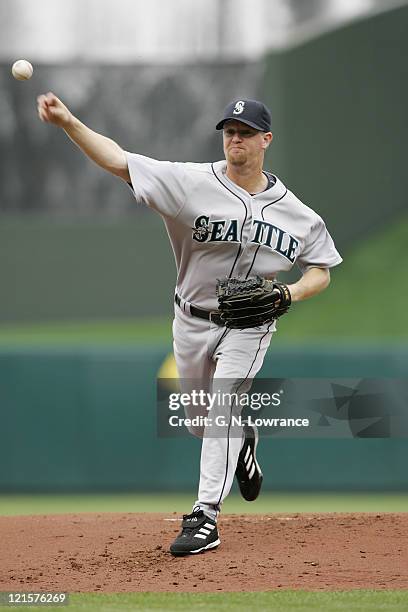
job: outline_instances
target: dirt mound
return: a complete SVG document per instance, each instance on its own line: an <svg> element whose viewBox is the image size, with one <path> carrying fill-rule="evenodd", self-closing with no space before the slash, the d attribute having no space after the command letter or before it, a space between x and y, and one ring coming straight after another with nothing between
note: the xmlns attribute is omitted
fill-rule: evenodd
<svg viewBox="0 0 408 612"><path fill-rule="evenodd" d="M243 515L224 515L219 522L221 544L218 549L194 556L175 558L168 553L168 547L180 527L180 517L176 514L79 514L0 517L0 590L90 592L181 591L198 592L271 590L280 588L326 590L361 588L370 589L408 589L408 514Z"/></svg>

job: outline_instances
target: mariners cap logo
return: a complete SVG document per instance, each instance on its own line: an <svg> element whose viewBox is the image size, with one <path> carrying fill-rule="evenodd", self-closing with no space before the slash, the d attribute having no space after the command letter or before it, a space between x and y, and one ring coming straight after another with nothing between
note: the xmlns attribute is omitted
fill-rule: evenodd
<svg viewBox="0 0 408 612"><path fill-rule="evenodd" d="M233 112L233 114L241 114L244 110L245 106L245 102L241 100L240 100L236 102Z"/></svg>
<svg viewBox="0 0 408 612"><path fill-rule="evenodd" d="M232 102L225 108L223 118L216 125L216 129L219 130L223 129L225 123L230 120L236 120L246 124L255 129L261 131L266 132L270 131L271 125L271 117L269 109L260 101L249 99L241 99Z"/></svg>

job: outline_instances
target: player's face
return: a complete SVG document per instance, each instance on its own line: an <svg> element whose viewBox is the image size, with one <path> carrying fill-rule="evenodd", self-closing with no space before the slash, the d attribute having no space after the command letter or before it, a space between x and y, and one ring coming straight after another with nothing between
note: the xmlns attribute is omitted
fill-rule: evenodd
<svg viewBox="0 0 408 612"><path fill-rule="evenodd" d="M272 134L261 132L241 122L232 120L225 123L223 130L224 152L228 163L235 166L241 166L256 158L262 158L264 152L272 138Z"/></svg>

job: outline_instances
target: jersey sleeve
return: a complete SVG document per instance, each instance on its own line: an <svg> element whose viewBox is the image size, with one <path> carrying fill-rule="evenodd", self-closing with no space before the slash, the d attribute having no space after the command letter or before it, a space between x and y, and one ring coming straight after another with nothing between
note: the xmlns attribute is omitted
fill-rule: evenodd
<svg viewBox="0 0 408 612"><path fill-rule="evenodd" d="M323 220L318 216L316 221L313 225L303 248L297 259L297 264L303 274L309 269L314 267L325 268L330 268L340 264L343 260L335 247L334 242L327 229Z"/></svg>
<svg viewBox="0 0 408 612"><path fill-rule="evenodd" d="M134 196L137 201L150 207L155 210L163 216L176 217L183 207L186 200L185 183L185 171L182 163L156 160L142 155L126 152L128 167L131 180L131 186Z"/></svg>

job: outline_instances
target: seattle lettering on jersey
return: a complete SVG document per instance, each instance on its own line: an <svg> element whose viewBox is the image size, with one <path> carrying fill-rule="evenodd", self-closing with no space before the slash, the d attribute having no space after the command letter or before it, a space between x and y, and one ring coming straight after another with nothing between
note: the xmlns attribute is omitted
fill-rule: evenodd
<svg viewBox="0 0 408 612"><path fill-rule="evenodd" d="M297 255L297 250L299 245L299 241L291 235L280 228L264 221L258 220L253 220L252 226L255 230L254 235L251 242L268 247L272 249L287 258L291 263L295 262Z"/></svg>
<svg viewBox="0 0 408 612"><path fill-rule="evenodd" d="M193 239L199 242L217 242L221 241L228 242L239 242L238 235L238 219L226 220L215 220L210 222L209 217L202 215L196 219L194 225L195 229L193 232Z"/></svg>
<svg viewBox="0 0 408 612"><path fill-rule="evenodd" d="M291 235L280 228L265 221L254 219L252 225L253 235L250 242L270 248L285 257L293 264L296 260L299 241ZM218 220L210 221L208 216L203 215L196 218L193 230L193 239L199 242L239 242L238 235L238 219L226 220Z"/></svg>

